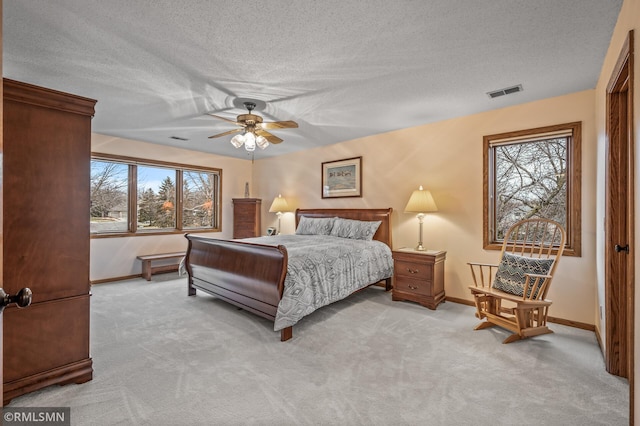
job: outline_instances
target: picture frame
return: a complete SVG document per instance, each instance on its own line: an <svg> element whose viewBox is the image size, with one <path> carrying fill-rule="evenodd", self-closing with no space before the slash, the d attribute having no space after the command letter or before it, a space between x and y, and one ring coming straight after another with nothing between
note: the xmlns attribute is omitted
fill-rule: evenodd
<svg viewBox="0 0 640 426"><path fill-rule="evenodd" d="M322 186L321 190L322 198L362 197L362 156L322 163Z"/></svg>

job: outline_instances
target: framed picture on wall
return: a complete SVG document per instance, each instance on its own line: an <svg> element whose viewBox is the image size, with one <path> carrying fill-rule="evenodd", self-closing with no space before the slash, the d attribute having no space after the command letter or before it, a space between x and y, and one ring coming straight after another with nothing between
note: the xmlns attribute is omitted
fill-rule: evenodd
<svg viewBox="0 0 640 426"><path fill-rule="evenodd" d="M362 197L362 156L352 158L322 163L322 198L357 197Z"/></svg>

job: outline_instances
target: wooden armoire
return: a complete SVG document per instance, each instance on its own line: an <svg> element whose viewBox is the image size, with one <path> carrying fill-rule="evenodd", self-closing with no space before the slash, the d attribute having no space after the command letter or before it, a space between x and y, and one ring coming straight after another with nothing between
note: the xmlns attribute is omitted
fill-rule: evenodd
<svg viewBox="0 0 640 426"><path fill-rule="evenodd" d="M3 107L4 145L3 259L4 287L7 293L14 294L23 287L29 287L34 292L31 306L21 309L11 306L4 310L4 399L5 404L14 397L54 384L82 383L92 379L93 370L89 350L90 285L89 280L89 235L91 122L96 101L11 80L4 79Z"/></svg>

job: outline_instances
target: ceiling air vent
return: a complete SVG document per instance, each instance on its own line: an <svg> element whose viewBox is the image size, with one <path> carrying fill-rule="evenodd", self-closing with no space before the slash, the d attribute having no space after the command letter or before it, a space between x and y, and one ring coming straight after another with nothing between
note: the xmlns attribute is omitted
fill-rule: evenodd
<svg viewBox="0 0 640 426"><path fill-rule="evenodd" d="M182 141L188 141L188 139L186 138L175 136L170 136L171 139Z"/></svg>
<svg viewBox="0 0 640 426"><path fill-rule="evenodd" d="M506 95L523 91L522 85L521 84L519 85L510 87L490 92L486 93L490 98L494 98Z"/></svg>

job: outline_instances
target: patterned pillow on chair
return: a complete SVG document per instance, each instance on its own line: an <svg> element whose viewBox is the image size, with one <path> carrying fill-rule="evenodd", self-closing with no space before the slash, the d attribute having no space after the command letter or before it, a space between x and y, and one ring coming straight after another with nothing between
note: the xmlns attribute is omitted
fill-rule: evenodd
<svg viewBox="0 0 640 426"><path fill-rule="evenodd" d="M539 259L505 253L498 267L494 281L493 288L515 295L522 296L524 292L524 287L527 273L532 274L547 275L554 263L554 259ZM534 292L534 298L536 298L540 286L545 282L541 279L538 286ZM529 297L533 288L527 289L527 297ZM530 286L532 287L534 283L534 279L530 279Z"/></svg>

